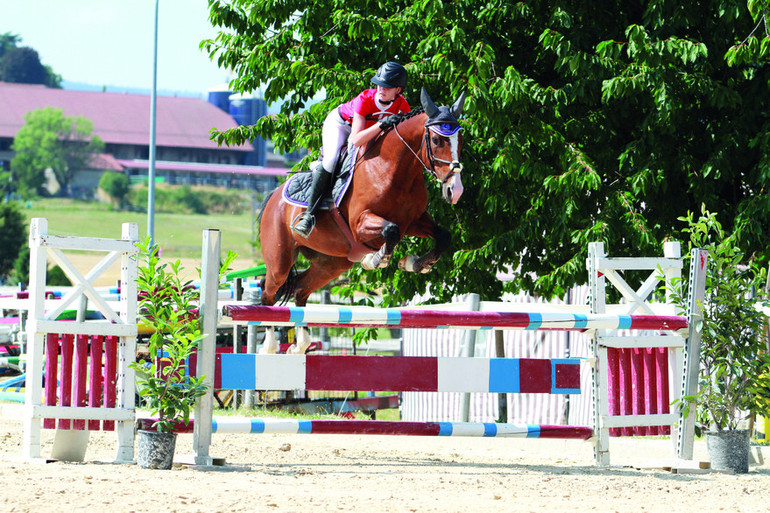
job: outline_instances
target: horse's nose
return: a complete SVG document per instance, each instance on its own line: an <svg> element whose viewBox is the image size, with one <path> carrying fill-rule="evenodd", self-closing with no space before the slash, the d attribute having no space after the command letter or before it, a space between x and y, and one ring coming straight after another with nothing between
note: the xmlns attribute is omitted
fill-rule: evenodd
<svg viewBox="0 0 770 513"><path fill-rule="evenodd" d="M456 204L463 192L463 185L461 179L461 175L458 173L454 173L445 183L443 194L446 201L452 204Z"/></svg>

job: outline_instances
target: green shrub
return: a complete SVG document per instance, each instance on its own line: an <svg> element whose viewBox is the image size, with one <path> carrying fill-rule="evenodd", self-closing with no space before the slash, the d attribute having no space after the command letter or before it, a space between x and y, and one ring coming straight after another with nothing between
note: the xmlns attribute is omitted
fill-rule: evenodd
<svg viewBox="0 0 770 513"><path fill-rule="evenodd" d="M211 214L226 213L236 215L247 213L250 208L250 203L246 199L246 192L238 190L209 187L191 187L187 185L178 186L161 184L155 186L155 212ZM128 195L128 202L137 208L143 208L147 205L148 191L146 184L140 184L132 187Z"/></svg>

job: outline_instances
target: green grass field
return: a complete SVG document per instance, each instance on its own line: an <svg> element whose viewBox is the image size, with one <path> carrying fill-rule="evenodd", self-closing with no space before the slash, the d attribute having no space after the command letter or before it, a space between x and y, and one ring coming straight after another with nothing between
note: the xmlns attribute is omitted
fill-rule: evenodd
<svg viewBox="0 0 770 513"><path fill-rule="evenodd" d="M229 250L236 251L240 263L258 263L251 242L253 236L251 214L235 215L204 215L156 213L154 217L155 241L162 246L164 258L200 258L203 229L219 229L221 233L221 245L223 253ZM95 202L85 202L54 198L56 199L37 199L27 207L23 207L23 211L29 220L36 217L48 218L49 233L53 235L116 238L121 237L121 223L132 222L138 225L141 239L145 237L148 231L146 212L113 211L106 204Z"/></svg>

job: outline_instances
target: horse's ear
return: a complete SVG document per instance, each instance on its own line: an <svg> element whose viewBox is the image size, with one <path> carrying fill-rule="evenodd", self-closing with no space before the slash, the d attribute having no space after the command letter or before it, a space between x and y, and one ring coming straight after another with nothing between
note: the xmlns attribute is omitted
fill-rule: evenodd
<svg viewBox="0 0 770 513"><path fill-rule="evenodd" d="M455 117L459 117L462 113L465 99L466 95L466 91L463 91L460 96L455 103L451 108L451 112Z"/></svg>
<svg viewBox="0 0 770 513"><path fill-rule="evenodd" d="M425 113L431 118L438 112L438 108L429 96L427 92L423 86L420 94L421 103Z"/></svg>

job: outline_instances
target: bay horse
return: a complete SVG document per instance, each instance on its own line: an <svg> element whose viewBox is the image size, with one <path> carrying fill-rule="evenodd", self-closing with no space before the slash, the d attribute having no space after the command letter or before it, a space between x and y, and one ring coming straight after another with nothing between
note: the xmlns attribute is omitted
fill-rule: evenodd
<svg viewBox="0 0 770 513"><path fill-rule="evenodd" d="M462 192L460 153L462 141L458 119L462 111L465 96L464 92L451 107L436 107L423 87L421 94L422 111L412 111L390 129L383 132L356 156L352 177L338 208L331 204L331 210L318 210L316 225L307 238L303 238L290 229L291 224L302 211L302 207L287 201L284 192L286 181L269 195L259 216L261 248L266 267L266 272L261 300L263 305L270 306L293 295L295 305L304 306L312 292L324 286L359 262L366 271L388 266L395 247L404 236L435 239L434 247L422 256L409 255L400 260L399 268L406 271L424 273L430 270L450 244L450 233L436 223L427 211L428 193L423 172L427 169L440 184L443 200L456 205ZM305 327L297 332L297 344L290 347L291 353L304 353L310 345L309 333ZM278 346L273 328L269 326L261 352L274 354ZM299 253L310 261L310 267L297 274L293 269Z"/></svg>

